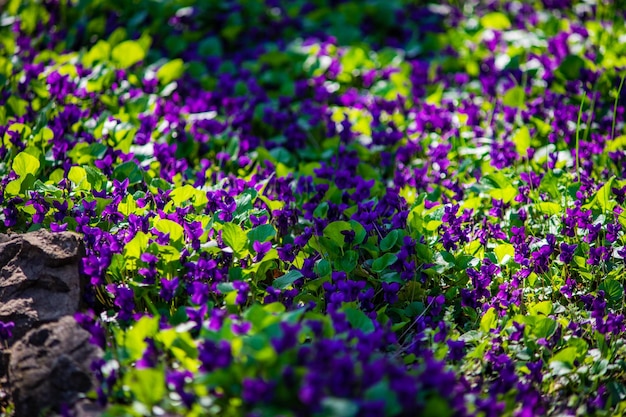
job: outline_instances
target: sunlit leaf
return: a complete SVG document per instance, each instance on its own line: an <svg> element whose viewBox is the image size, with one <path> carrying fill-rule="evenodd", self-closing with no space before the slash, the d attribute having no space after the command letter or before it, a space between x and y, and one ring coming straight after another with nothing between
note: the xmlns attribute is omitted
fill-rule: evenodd
<svg viewBox="0 0 626 417"><path fill-rule="evenodd" d="M40 167L40 163L38 159L31 155L25 152L21 152L17 155L16 155L13 161L12 167L16 174L21 177L24 177L29 174L35 175Z"/></svg>
<svg viewBox="0 0 626 417"><path fill-rule="evenodd" d="M120 68L127 68L145 59L146 53L139 42L135 41L127 40L116 45L112 50L111 54L113 61L117 63Z"/></svg>
<svg viewBox="0 0 626 417"><path fill-rule="evenodd" d="M504 13L498 12L492 12L486 14L480 18L480 22L481 26L487 29L501 30L505 30L511 28L511 23L508 17Z"/></svg>

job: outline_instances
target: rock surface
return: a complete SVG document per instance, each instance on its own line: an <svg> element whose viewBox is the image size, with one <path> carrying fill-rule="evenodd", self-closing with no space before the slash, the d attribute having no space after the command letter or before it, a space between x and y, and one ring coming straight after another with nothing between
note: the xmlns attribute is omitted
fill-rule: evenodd
<svg viewBox="0 0 626 417"><path fill-rule="evenodd" d="M102 355L100 349L89 343L90 334L85 330L70 316L66 316L57 321L46 324L30 331L21 339L14 344L10 351L9 375L8 375L15 412L14 417L26 417L39 415L47 410L59 409L63 405L73 407L81 395L94 387L96 382L90 369L93 360ZM83 415L99 415L97 408L93 413L79 413Z"/></svg>
<svg viewBox="0 0 626 417"><path fill-rule="evenodd" d="M28 417L51 414L63 404L68 405L75 416L92 417L101 415L102 409L88 399L81 399L81 394L90 390L95 384L90 367L93 359L101 355L100 349L89 343L90 334L79 326L72 316L81 308L86 281L80 272L80 262L84 255L84 246L80 235L69 232L57 233L42 230L18 235L0 235L0 322L13 322L12 337L0 344L0 409L12 402L15 408L14 417ZM3 349L5 342L9 349Z"/></svg>
<svg viewBox="0 0 626 417"><path fill-rule="evenodd" d="M80 261L84 254L84 246L79 235L72 233L53 233L43 230L21 235L0 235L0 321L15 323L12 340L8 341L10 345L31 329L43 323L54 321L65 315L71 315L79 310L84 282L79 271Z"/></svg>

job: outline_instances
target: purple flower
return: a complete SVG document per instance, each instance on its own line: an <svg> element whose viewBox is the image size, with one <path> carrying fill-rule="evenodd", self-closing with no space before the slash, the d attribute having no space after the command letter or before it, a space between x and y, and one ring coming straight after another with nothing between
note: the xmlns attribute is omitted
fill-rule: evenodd
<svg viewBox="0 0 626 417"><path fill-rule="evenodd" d="M575 252L578 246L578 245L574 244L570 245L566 243L562 242L560 246L560 251L559 260L565 264L569 264L572 260Z"/></svg>
<svg viewBox="0 0 626 417"><path fill-rule="evenodd" d="M449 350L448 355L448 359L452 361L461 360L464 356L465 341L459 340L455 341L455 340L448 339L446 343L447 343Z"/></svg>
<svg viewBox="0 0 626 417"><path fill-rule="evenodd" d="M166 385L173 387L174 391L180 396L183 402L187 408L191 408L193 404L195 399L195 395L185 390L186 383L191 382L193 377L193 373L187 370L180 371L175 370L169 371L166 375Z"/></svg>
<svg viewBox="0 0 626 417"><path fill-rule="evenodd" d="M158 257L148 252L145 252L140 255L140 260L147 263L155 265L158 261Z"/></svg>
<svg viewBox="0 0 626 417"><path fill-rule="evenodd" d="M147 369L152 368L156 366L158 361L158 351L155 344L154 340L150 338L145 339L146 344L146 348L143 353L142 357L137 361L136 366L137 369Z"/></svg>
<svg viewBox="0 0 626 417"><path fill-rule="evenodd" d="M254 251L257 252L257 259L261 260L263 256L270 250L272 246L272 242L263 242L255 241L252 246L253 246Z"/></svg>
<svg viewBox="0 0 626 417"><path fill-rule="evenodd" d="M134 298L134 294L132 290L126 286L114 284L107 285L107 289L114 297L114 305L119 308L119 316L118 316L120 320L127 320L132 317L132 313L135 307Z"/></svg>
<svg viewBox="0 0 626 417"><path fill-rule="evenodd" d="M217 342L210 340L205 340L198 345L198 359L200 360L201 364L200 370L204 372L211 372L215 370L229 366L232 360L231 345L225 340L221 340Z"/></svg>
<svg viewBox="0 0 626 417"><path fill-rule="evenodd" d="M170 302L174 296L179 284L179 277L175 277L170 280L163 278L161 280L161 289L158 296L162 297L165 301Z"/></svg>
<svg viewBox="0 0 626 417"><path fill-rule="evenodd" d="M68 228L68 224L66 223L60 224L53 222L51 222L50 225L50 230L53 232L63 232L67 230Z"/></svg>
<svg viewBox="0 0 626 417"><path fill-rule="evenodd" d="M242 400L250 404L260 402L271 402L274 384L259 378L258 379L250 378L244 378L242 384Z"/></svg>
<svg viewBox="0 0 626 417"><path fill-rule="evenodd" d="M88 331L91 335L90 339L90 343L94 344L105 350L106 345L106 335L105 330L99 321L96 320L93 311L89 311L85 313L78 312L74 316L76 322L84 329Z"/></svg>

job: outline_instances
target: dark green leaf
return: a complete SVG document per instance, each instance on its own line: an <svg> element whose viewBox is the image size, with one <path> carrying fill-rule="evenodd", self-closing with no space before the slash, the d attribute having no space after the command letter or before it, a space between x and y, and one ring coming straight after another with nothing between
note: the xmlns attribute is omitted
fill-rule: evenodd
<svg viewBox="0 0 626 417"><path fill-rule="evenodd" d="M387 253L382 256L376 259L372 264L372 269L376 272L381 272L383 271L397 261L397 256L391 253Z"/></svg>
<svg viewBox="0 0 626 417"><path fill-rule="evenodd" d="M580 75L580 71L584 68L585 64L584 60L580 57L575 55L568 55L561 63L558 68L558 70L566 79L571 81L579 79Z"/></svg>
<svg viewBox="0 0 626 417"><path fill-rule="evenodd" d="M372 333L375 329L374 323L363 311L350 307L343 309L347 319L353 328L362 330L365 333Z"/></svg>
<svg viewBox="0 0 626 417"><path fill-rule="evenodd" d="M276 230L273 225L268 224L264 224L256 227L250 230L247 235L251 245L254 242L264 242L272 240L276 235Z"/></svg>
<svg viewBox="0 0 626 417"><path fill-rule="evenodd" d="M380 249L383 251L388 251L393 248L398 240L401 236L402 232L396 229L391 231L382 239L380 243Z"/></svg>
<svg viewBox="0 0 626 417"><path fill-rule="evenodd" d="M336 264L339 270L349 273L355 269L357 264L358 258L358 253L353 250L348 250L341 256L337 259Z"/></svg>
<svg viewBox="0 0 626 417"><path fill-rule="evenodd" d="M296 270L292 270L284 275L275 279L272 284L273 287L279 289L283 289L287 287L292 284L303 276L301 272Z"/></svg>

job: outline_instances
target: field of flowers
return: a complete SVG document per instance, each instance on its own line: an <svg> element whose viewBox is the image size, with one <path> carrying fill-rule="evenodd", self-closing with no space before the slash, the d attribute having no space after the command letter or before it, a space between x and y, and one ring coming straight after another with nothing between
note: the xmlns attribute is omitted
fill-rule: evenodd
<svg viewBox="0 0 626 417"><path fill-rule="evenodd" d="M412 0L205 0L7 0L0 12L0 232L75 231L83 235L87 253L81 267L92 283L86 291L91 308L75 316L106 354L93 368L101 385L89 395L108 406L107 416L152 416L167 412L185 416L268 417L621 415L626 412L625 230L626 226L626 93L622 92L626 70L626 15L617 2L563 0L438 2L432 5ZM0 337L10 331L11 323L2 323Z"/></svg>

